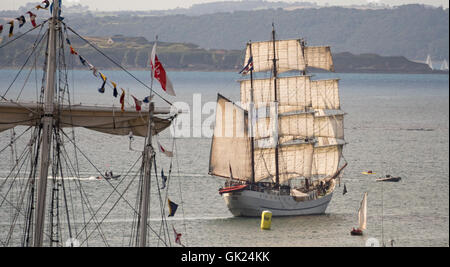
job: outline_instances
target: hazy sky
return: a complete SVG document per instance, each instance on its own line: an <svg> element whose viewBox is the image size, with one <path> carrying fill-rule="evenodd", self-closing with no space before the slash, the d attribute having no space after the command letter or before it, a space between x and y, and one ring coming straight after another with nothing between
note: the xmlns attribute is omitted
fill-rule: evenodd
<svg viewBox="0 0 450 267"><path fill-rule="evenodd" d="M63 0L63 3L68 4L81 4L89 7L93 10L109 11L114 10L156 10L171 9L179 7L183 8L187 8L194 4L210 2L217 2L223 0L141 0ZM396 1L388 0L307 0L304 2L314 2L324 6L327 2L330 5L339 5L362 4L371 2L376 3L380 3L392 5L398 5L414 3L428 4L429 5L449 7L449 3L448 0L394 0ZM31 1L29 0L0 0L0 10L14 10L27 3L35 3L43 1L41 0ZM300 2L300 0L266 0L269 1ZM240 0L232 0L235 1L242 1Z"/></svg>

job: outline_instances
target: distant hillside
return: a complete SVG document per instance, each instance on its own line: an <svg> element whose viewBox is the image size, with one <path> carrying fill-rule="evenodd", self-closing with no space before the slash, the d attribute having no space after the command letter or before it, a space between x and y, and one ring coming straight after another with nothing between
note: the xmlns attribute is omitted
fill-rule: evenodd
<svg viewBox="0 0 450 267"><path fill-rule="evenodd" d="M323 7L318 8L312 7L289 10L293 7L244 11L226 12L198 15L155 15L155 12L127 12L91 13L82 9L83 13L64 13L65 22L81 34L87 36L111 36L117 34L123 34L129 36L143 36L152 41L156 35L165 41L178 43L194 43L205 49L243 49L247 41L266 40L270 38L271 24L275 22L278 38L293 38L304 37L310 45L330 45L334 52L350 52L354 54L371 53L387 56L403 56L411 60L424 60L429 53L433 60L449 59L449 10L419 5L405 5L398 7L381 9L361 8ZM5 22L15 13L11 12L0 12L0 23ZM229 4L228 2L214 3L216 7ZM5 29L2 36L8 34ZM249 4L258 1L250 1Z"/></svg>
<svg viewBox="0 0 450 267"><path fill-rule="evenodd" d="M243 50L204 49L195 44L185 43L158 42L158 56L167 69L178 70L228 71L238 71L243 65ZM336 72L397 73L441 73L430 70L426 64L412 62L403 57L384 57L373 54L366 54L356 55L347 52L333 54ZM133 69L148 69L149 56L153 46L153 42L149 42L145 37L128 37L120 35L115 35L110 37L86 37L86 39L93 43L109 56L126 68ZM0 68L19 68L25 62L36 36L27 36L13 45L0 49ZM113 69L118 67L96 51L84 41L75 37L70 39L74 48L86 59L99 69ZM69 68L87 69L80 62L78 58L69 54L69 49L66 49L66 62ZM43 64L43 50L38 64Z"/></svg>

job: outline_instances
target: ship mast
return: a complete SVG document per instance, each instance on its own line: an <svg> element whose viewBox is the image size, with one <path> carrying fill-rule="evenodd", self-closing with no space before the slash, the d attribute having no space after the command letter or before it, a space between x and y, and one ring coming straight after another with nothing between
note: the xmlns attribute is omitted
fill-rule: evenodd
<svg viewBox="0 0 450 267"><path fill-rule="evenodd" d="M274 87L274 95L275 109L278 109L277 84L277 77L276 56L275 37L275 33L274 24L272 23L272 31L273 51L273 67ZM276 181L275 183L277 187L279 184L279 161L278 140L278 133L276 137L277 138L275 146L275 157L276 177ZM276 120L278 120L278 112L276 112ZM278 126L276 129L277 133L278 131Z"/></svg>
<svg viewBox="0 0 450 267"><path fill-rule="evenodd" d="M149 108L149 119L147 131L147 136L143 154L144 174L141 192L141 198L139 214L139 225L137 235L138 239L136 243L139 247L145 247L147 243L147 225L150 202L151 176L152 163L154 155L154 150L152 146L152 118L154 111L154 103L150 101ZM152 67L151 81L150 92L150 96L153 95L153 90L154 70L157 68ZM156 49L156 43L158 38L157 35L155 39L154 49ZM151 60L154 64L155 60L153 57L153 50Z"/></svg>
<svg viewBox="0 0 450 267"><path fill-rule="evenodd" d="M49 165L50 151L52 139L53 125L54 98L55 86L56 62L57 32L60 30L58 16L60 9L59 2L58 0L53 2L53 10L52 17L49 21L49 31L47 57L46 80L46 86L44 92L44 97L45 101L44 106L44 113L42 117L41 122L43 128L40 170L40 175L38 183L37 191L34 242L34 247L41 247L43 243L45 220L45 211L48 171Z"/></svg>
<svg viewBox="0 0 450 267"><path fill-rule="evenodd" d="M254 108L254 99L253 78L253 67L250 67L250 82L251 86L250 101L250 105L249 109L250 113L250 118L251 122L250 124L251 144L251 161L252 171L251 182L254 183L255 181L255 169L254 148L254 139L253 120L254 114L253 116ZM252 47L251 40L248 45L249 45L250 57L253 61Z"/></svg>
<svg viewBox="0 0 450 267"><path fill-rule="evenodd" d="M154 151L152 145L152 118L154 110L154 103L150 101L149 110L149 119L147 135L146 142L144 149L143 156L144 170L144 174L141 192L141 200L139 214L139 221L138 236L139 238L137 244L140 247L145 247L147 243L147 225L149 209L150 198L151 180L151 174L152 162L154 155Z"/></svg>

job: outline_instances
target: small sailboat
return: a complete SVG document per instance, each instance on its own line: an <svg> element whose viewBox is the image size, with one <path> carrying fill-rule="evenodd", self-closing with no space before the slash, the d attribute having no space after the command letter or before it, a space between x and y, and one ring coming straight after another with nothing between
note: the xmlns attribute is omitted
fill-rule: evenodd
<svg viewBox="0 0 450 267"><path fill-rule="evenodd" d="M444 62L443 60L440 70L443 71L448 71L449 69L449 67L447 62L444 58Z"/></svg>
<svg viewBox="0 0 450 267"><path fill-rule="evenodd" d="M432 71L433 70L432 59L431 61L431 56L428 54L427 56L426 63L429 67Z"/></svg>
<svg viewBox="0 0 450 267"><path fill-rule="evenodd" d="M367 229L366 228L367 222L367 191L366 193L365 191L364 196L361 202L358 214L359 226L357 229L353 228L351 231L351 235L363 235L363 230Z"/></svg>

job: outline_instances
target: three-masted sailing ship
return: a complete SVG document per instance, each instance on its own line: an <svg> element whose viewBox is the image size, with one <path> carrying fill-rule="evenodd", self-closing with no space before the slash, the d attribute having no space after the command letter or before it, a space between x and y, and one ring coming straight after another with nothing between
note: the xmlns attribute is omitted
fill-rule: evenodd
<svg viewBox="0 0 450 267"><path fill-rule="evenodd" d="M224 186L219 192L224 198L229 209L234 216L259 216L263 210L270 210L274 216L304 215L324 213L332 197L336 184L336 179L340 179L346 164L342 151L345 144L344 135L344 114L340 108L338 79L314 80L307 73L308 68L313 68L334 71L334 67L330 47L326 46L315 47L306 45L304 39L276 40L273 28L271 41L249 42L246 47L244 72L250 75L250 79L240 80L240 104L235 103L219 94L217 99L216 122L211 146L209 174L227 179ZM255 73L269 73L269 78L255 78ZM285 72L296 72L295 75L279 75Z"/></svg>
<svg viewBox="0 0 450 267"><path fill-rule="evenodd" d="M107 107L76 105L70 103L70 94L68 90L67 73L65 62L67 29L74 31L64 23L61 15L61 1L56 0L50 5L49 1L44 1L45 6L39 9L51 9L53 15L35 28L45 29L37 41L47 40L46 46L39 43L33 44L33 53L39 47L46 47L45 56L45 64L41 90L36 103L26 103L7 98L5 91L0 102L0 133L21 125L32 133L23 157L19 159L5 179L0 182L0 209L3 219L9 212L12 219L7 231L2 232L1 246L64 246L67 239L72 247L72 240L79 239L78 245L85 245L94 232L99 231L101 238L105 239L101 225L109 213L102 219L98 217L99 209L94 211L80 182L76 183L82 199L81 207L88 215L83 215L89 219L81 230L73 227L74 215L73 205L68 202L68 198L72 196L68 187L67 172L76 174L70 161L75 160L68 155L64 147L67 143L75 146L75 150L81 152L74 137L68 132L77 126L112 135L130 135L145 137L145 146L141 155L142 163L139 171L139 182L136 206L129 206L134 215L130 245L147 246L151 229L162 245L170 245L169 230L164 217L159 232L149 226L151 178L152 167L156 168L155 151L152 145L152 137L170 126L177 112L168 107L155 107L153 102L149 103L148 108L126 108L118 106ZM116 185L110 184L114 191L102 203L106 203L112 194L119 194L119 200L123 200L125 192L119 192ZM12 196L12 189L17 185L23 186L16 197ZM25 183L19 183L17 176L25 174ZM16 138L12 138L11 143L25 136L22 134ZM157 93L148 87L150 96ZM30 166L26 171L20 170L24 166ZM62 216L68 224L62 225ZM9 205L12 210L4 209ZM163 217L164 212L162 206L161 211ZM98 170L100 177L102 172Z"/></svg>

